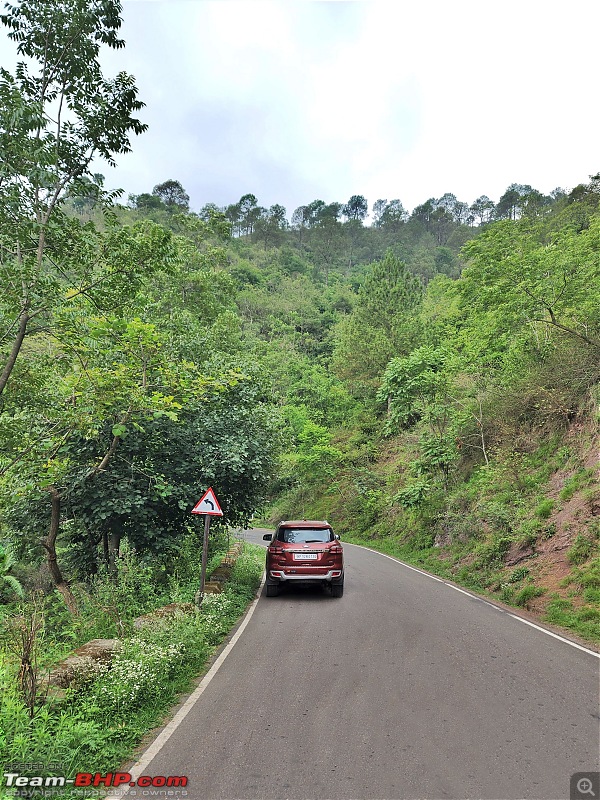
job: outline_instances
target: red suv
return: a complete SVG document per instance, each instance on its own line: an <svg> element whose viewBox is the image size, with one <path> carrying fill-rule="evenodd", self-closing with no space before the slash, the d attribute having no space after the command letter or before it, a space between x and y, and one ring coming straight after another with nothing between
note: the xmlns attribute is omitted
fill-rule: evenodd
<svg viewBox="0 0 600 800"><path fill-rule="evenodd" d="M331 587L332 596L339 597L343 596L344 580L343 550L338 535L334 533L329 523L325 521L303 520L299 521L284 521L279 524L274 536L270 534L263 535L263 539L272 541L267 550L266 565L266 596L274 596L278 595L281 584L290 581L298 581L314 583L325 582Z"/></svg>

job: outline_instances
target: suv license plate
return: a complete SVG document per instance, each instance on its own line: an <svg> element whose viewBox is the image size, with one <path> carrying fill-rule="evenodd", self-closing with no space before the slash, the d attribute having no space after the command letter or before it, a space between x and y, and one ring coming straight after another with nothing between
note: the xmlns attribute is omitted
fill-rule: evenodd
<svg viewBox="0 0 600 800"><path fill-rule="evenodd" d="M294 560L317 560L319 554L315 553L294 553Z"/></svg>

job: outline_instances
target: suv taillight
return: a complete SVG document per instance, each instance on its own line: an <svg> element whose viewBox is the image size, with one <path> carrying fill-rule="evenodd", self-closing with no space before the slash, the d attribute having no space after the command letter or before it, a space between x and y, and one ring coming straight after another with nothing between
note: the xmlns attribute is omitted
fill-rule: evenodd
<svg viewBox="0 0 600 800"><path fill-rule="evenodd" d="M275 554L279 555L283 553L284 553L284 549L280 547L274 547L272 546L268 548L270 554Z"/></svg>
<svg viewBox="0 0 600 800"><path fill-rule="evenodd" d="M335 544L331 546L330 545L329 552L333 554L338 554L342 552L342 548L339 544Z"/></svg>

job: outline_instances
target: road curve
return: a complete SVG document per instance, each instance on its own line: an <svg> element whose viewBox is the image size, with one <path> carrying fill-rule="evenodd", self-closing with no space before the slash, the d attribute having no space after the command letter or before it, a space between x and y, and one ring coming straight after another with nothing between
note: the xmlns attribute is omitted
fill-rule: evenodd
<svg viewBox="0 0 600 800"><path fill-rule="evenodd" d="M344 597L335 600L324 589L286 588L278 598L261 597L247 627L194 706L143 771L147 775L187 775L187 799L196 800L398 800L420 798L562 800L569 797L569 779L574 772L599 770L599 660L593 655L521 623L495 607L372 551L346 544L346 585ZM251 541L260 541L262 530L245 534ZM139 789L128 792L127 798L144 796Z"/></svg>

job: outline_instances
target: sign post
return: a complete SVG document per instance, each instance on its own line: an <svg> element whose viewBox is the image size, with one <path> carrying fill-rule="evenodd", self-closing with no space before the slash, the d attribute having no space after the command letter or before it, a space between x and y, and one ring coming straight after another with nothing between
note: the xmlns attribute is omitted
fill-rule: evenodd
<svg viewBox="0 0 600 800"><path fill-rule="evenodd" d="M203 538L202 559L201 563L200 594L202 596L204 595L208 550L209 537L210 519L210 515L206 514L204 517L204 531Z"/></svg>
<svg viewBox="0 0 600 800"><path fill-rule="evenodd" d="M200 586L199 591L200 603L204 595L208 549L210 522L211 516L222 516L223 513L212 488L209 488L193 508L191 513L200 515L204 515L204 527Z"/></svg>

